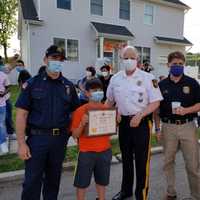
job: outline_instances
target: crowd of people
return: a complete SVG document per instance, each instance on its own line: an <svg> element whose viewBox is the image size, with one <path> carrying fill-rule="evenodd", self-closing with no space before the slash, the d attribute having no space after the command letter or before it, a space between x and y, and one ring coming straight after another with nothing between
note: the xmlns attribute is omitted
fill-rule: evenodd
<svg viewBox="0 0 200 200"><path fill-rule="evenodd" d="M24 83L29 79L31 78L31 77L30 73L26 70L24 63L22 60L20 60L18 55L15 55L12 59L11 63L9 64L5 64L3 59L0 55L0 155L5 154L9 152L8 143L8 139L15 140L16 136L13 123L12 114L12 103L10 99L10 91L9 86L10 88L10 82L8 76L11 72L12 70L16 70L18 73L18 84L20 89Z"/></svg>
<svg viewBox="0 0 200 200"><path fill-rule="evenodd" d="M155 131L158 142L162 141L164 149L164 171L166 176L167 188L163 199L168 200L177 199L175 184L175 156L178 150L182 151L184 157L191 195L191 199L200 200L200 173L199 152L197 132L195 121L200 110L200 87L197 81L184 74L185 55L178 51L170 53L168 57L168 63L169 73L168 77L160 77L159 82L151 72L154 68L146 61L143 66L139 62L139 56L137 50L131 46L126 46L121 53L121 70L115 74L111 74L111 67L106 64L100 67L100 74L97 75L96 69L92 66L87 67L85 71L85 77L79 80L75 87L62 73L63 63L66 59L64 50L52 44L45 52L44 61L45 65L41 67L37 75L31 78L30 74L25 70L23 61L17 59L15 67L19 74L18 82L21 92L16 103L17 112L16 119L16 129L18 144L18 153L20 158L25 161L25 177L21 200L39 200L42 192L44 199L56 200L58 196L62 167L68 140L71 135L77 141L79 152L73 185L77 188L76 200L86 200L86 191L90 184L92 175L94 175L98 200L106 200L106 187L109 183L112 154L110 140L110 136L106 135L88 137L88 110L100 110L116 108L119 142L122 158L122 179L120 191L113 196L112 200L123 200L135 196L136 200L147 200L149 188L150 154L151 144L152 122L155 122ZM10 104L9 97L9 82L6 75L10 71L1 66L0 79L0 149L5 152L6 133L9 129L5 124L6 118L10 118L10 123L13 127L10 115L11 107L6 111ZM133 191L134 185L134 167L135 169L135 192Z"/></svg>

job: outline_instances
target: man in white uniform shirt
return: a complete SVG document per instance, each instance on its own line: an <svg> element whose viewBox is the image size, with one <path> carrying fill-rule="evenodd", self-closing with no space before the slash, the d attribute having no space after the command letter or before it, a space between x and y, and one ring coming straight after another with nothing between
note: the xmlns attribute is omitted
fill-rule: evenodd
<svg viewBox="0 0 200 200"><path fill-rule="evenodd" d="M113 76L108 87L107 94L107 104L112 105L116 104L116 106L120 115L119 130L119 140L122 157L123 173L121 191L113 197L113 200L122 200L132 196L133 194L134 167L133 162L133 155L135 155L136 181L136 185L135 196L137 200L146 200L148 195L149 179L150 144L150 131L146 117L148 115L157 109L162 99L162 96L157 83L153 75L145 72L137 68L138 55L137 51L134 47L128 46L122 50L122 70Z"/></svg>

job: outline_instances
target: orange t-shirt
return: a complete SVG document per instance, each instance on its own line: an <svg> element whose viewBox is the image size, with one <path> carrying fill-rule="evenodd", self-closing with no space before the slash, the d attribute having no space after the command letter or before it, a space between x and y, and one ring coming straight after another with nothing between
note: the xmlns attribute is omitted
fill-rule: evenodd
<svg viewBox="0 0 200 200"><path fill-rule="evenodd" d="M110 136L101 136L89 137L85 135L82 133L79 138L78 141L79 147L79 151L84 152L90 152L88 151L97 152L101 152L106 150L110 148L111 147L110 142ZM101 109L105 109L107 107L103 104L99 104L94 107L91 103L88 103L80 107L73 113L72 118L71 130L78 128L80 124L82 118L87 112L89 108Z"/></svg>

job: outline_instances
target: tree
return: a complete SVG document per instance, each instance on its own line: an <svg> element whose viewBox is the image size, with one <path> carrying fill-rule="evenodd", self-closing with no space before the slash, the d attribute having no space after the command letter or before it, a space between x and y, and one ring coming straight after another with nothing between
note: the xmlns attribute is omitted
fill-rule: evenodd
<svg viewBox="0 0 200 200"><path fill-rule="evenodd" d="M18 0L0 0L0 46L3 46L5 59L7 62L7 48L9 47L9 43L8 41L16 31L17 27L17 21L16 17L18 6Z"/></svg>

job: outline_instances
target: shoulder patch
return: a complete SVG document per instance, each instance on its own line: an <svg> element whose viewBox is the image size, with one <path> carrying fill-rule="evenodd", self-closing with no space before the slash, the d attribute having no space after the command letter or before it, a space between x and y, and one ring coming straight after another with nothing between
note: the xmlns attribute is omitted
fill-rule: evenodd
<svg viewBox="0 0 200 200"><path fill-rule="evenodd" d="M152 82L154 88L158 88L158 81L155 79L153 79Z"/></svg>
<svg viewBox="0 0 200 200"><path fill-rule="evenodd" d="M25 90L27 88L28 84L26 81L22 86L22 89Z"/></svg>

